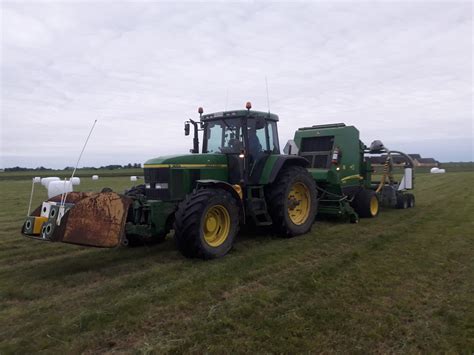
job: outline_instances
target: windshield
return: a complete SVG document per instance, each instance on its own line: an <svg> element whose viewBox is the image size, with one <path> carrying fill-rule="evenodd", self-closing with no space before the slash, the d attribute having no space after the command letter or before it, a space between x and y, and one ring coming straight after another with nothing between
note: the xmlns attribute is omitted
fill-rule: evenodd
<svg viewBox="0 0 474 355"><path fill-rule="evenodd" d="M204 133L203 152L208 153L239 153L243 146L242 130L241 128L240 119L234 118L230 119L225 119L207 122L205 126Z"/></svg>

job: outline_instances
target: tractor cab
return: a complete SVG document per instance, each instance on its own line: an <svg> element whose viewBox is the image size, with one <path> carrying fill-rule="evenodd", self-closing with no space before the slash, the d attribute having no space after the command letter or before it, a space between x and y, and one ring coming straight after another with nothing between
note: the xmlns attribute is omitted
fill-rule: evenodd
<svg viewBox="0 0 474 355"><path fill-rule="evenodd" d="M202 154L223 154L227 156L229 171L229 179L231 183L251 182L253 176L259 175L264 166L267 159L270 155L280 155L280 150L277 126L278 116L274 114L250 110L251 104L247 103L247 110L227 111L203 115L203 110L199 107L200 123L190 120L185 123L185 134L189 134L189 125L194 124L194 144L191 153L199 153L198 130L203 132Z"/></svg>

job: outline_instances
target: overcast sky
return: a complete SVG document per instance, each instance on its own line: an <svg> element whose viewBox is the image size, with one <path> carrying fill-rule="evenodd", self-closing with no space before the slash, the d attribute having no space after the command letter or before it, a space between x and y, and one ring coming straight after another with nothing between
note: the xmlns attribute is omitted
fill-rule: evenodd
<svg viewBox="0 0 474 355"><path fill-rule="evenodd" d="M390 148L446 161L473 160L473 75L472 70L473 32L473 10L471 2L343 2L283 3L251 2L227 4L207 2L194 3L132 2L9 2L1 1L1 167L22 166L43 166L59 168L74 164L94 119L98 121L80 166L133 163L162 155L188 152L193 140L183 135L183 120L198 117L197 106L203 106L206 113L227 109L243 109L246 101L252 101L254 109L267 111L265 76L268 80L271 111L280 116L280 138L282 147L298 127L324 123L343 122L358 127L365 144L379 138Z"/></svg>

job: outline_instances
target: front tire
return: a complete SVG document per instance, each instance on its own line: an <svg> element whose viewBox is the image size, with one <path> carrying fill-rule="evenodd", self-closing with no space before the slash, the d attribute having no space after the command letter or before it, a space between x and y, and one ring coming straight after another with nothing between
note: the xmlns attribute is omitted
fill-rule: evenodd
<svg viewBox="0 0 474 355"><path fill-rule="evenodd" d="M239 229L239 209L233 196L227 190L207 188L196 190L187 196L185 200L180 203L176 212L174 226L176 243L178 248L183 255L190 258L212 259L224 256L229 252L232 246Z"/></svg>
<svg viewBox="0 0 474 355"><path fill-rule="evenodd" d="M281 171L274 183L267 187L266 195L269 213L272 219L275 232L280 236L291 237L307 233L311 228L317 213L317 195L316 184L312 176L305 168L298 166L290 166Z"/></svg>

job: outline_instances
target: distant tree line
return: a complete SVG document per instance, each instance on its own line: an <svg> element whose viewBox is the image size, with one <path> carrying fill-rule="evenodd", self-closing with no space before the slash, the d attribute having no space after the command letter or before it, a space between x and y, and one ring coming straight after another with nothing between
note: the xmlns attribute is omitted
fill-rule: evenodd
<svg viewBox="0 0 474 355"><path fill-rule="evenodd" d="M34 168L30 168L15 166L17 167L5 168L4 171L29 171L33 170L38 171L46 171L53 170L53 169L42 167L44 166Z"/></svg>
<svg viewBox="0 0 474 355"><path fill-rule="evenodd" d="M125 165L110 165L102 166L98 169L107 169L111 170L120 169L127 169L140 168L142 167L141 163L129 163ZM95 168L89 168L92 169L97 169ZM85 167L84 169L86 169Z"/></svg>
<svg viewBox="0 0 474 355"><path fill-rule="evenodd" d="M97 167L84 167L78 169L80 170L93 170L106 169L110 170L123 169L138 169L142 167L141 163L129 163L125 165L115 164ZM5 168L4 171L10 171L14 172L23 171L47 171L56 170L56 169L46 168L42 166L34 168L29 168L16 166L9 168ZM66 166L63 170L72 170L75 168L70 166Z"/></svg>

